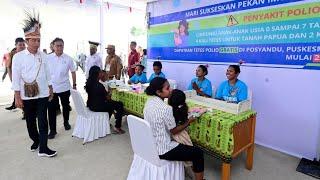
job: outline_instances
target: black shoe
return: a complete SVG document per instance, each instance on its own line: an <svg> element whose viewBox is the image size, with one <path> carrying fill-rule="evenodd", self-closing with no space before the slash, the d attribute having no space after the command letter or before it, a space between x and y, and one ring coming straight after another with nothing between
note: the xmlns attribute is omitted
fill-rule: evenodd
<svg viewBox="0 0 320 180"><path fill-rule="evenodd" d="M35 143L35 142L31 145L30 150L32 152L33 152L37 150L39 145L39 143Z"/></svg>
<svg viewBox="0 0 320 180"><path fill-rule="evenodd" d="M52 150L48 148L44 149L46 150L42 150L38 152L38 156L41 157L53 157L57 155L57 152Z"/></svg>
<svg viewBox="0 0 320 180"><path fill-rule="evenodd" d="M7 110L13 110L17 108L13 105L9 107L4 108Z"/></svg>
<svg viewBox="0 0 320 180"><path fill-rule="evenodd" d="M72 108L69 104L69 111L72 111Z"/></svg>
<svg viewBox="0 0 320 180"><path fill-rule="evenodd" d="M56 134L58 133L54 132L51 132L51 130L48 136L48 139L54 139Z"/></svg>
<svg viewBox="0 0 320 180"><path fill-rule="evenodd" d="M65 130L70 130L71 129L71 125L68 123L64 123Z"/></svg>

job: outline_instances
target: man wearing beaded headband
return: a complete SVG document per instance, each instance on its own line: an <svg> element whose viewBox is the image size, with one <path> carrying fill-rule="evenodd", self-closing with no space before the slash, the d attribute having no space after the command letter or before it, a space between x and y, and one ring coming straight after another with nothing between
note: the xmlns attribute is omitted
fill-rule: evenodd
<svg viewBox="0 0 320 180"><path fill-rule="evenodd" d="M41 25L39 21L39 15L32 14L27 12L27 18L24 22L24 30L27 47L27 49L17 53L13 58L12 63L12 88L15 92L15 99L16 107L23 108L26 117L26 121L29 137L34 141L29 151L35 151L39 148L38 156L53 157L58 153L50 149L47 147L48 135L48 130L47 109L48 101L52 100L53 96L53 92L49 69L47 62L47 55L40 51L39 52L40 42L40 31ZM39 132L38 132L36 119L38 119L38 124Z"/></svg>

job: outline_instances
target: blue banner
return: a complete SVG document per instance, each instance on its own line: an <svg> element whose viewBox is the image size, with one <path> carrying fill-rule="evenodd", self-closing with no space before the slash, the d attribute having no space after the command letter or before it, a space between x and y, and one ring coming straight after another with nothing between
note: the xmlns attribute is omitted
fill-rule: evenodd
<svg viewBox="0 0 320 180"><path fill-rule="evenodd" d="M295 2L304 1L302 0L243 0L241 1L233 1L221 3L209 6L183 11L169 14L161 16L153 17L150 18L150 25L152 25L181 20L182 19L188 19L209 16L240 11L252 9L277 5Z"/></svg>
<svg viewBox="0 0 320 180"><path fill-rule="evenodd" d="M317 56L320 56L320 43L305 43L303 44L296 44L254 45L226 46L202 46L179 48L172 47L162 48L164 47L159 48L155 47L148 50L149 53L148 58L151 59L155 59L159 58L162 60L175 60L177 59L187 61L197 61L220 62L237 62L241 59L245 59L245 63L268 64L295 65L305 65L306 63L315 62L319 61Z"/></svg>
<svg viewBox="0 0 320 180"><path fill-rule="evenodd" d="M166 15L152 18L152 25L148 32L148 39L149 59L156 59L160 57L161 60L204 62L231 63L237 62L241 59L252 65L267 66L278 67L320 69L320 5L319 1L313 0L308 1L292 0L244 0L240 1L230 1L194 9L173 13Z"/></svg>

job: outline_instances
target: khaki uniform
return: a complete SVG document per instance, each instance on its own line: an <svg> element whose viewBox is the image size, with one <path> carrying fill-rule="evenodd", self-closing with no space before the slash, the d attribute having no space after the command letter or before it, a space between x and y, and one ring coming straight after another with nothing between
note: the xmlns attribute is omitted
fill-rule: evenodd
<svg viewBox="0 0 320 180"><path fill-rule="evenodd" d="M120 80L121 75L121 71L123 67L122 62L119 56L115 55L108 55L106 58L105 65L105 69L108 73L110 79L111 78L114 76L116 77L116 79ZM108 65L110 66L110 70L106 68L107 66Z"/></svg>

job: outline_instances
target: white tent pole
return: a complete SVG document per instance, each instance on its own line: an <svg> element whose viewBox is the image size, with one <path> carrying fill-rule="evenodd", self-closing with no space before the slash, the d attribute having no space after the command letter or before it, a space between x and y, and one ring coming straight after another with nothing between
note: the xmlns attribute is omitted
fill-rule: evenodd
<svg viewBox="0 0 320 180"><path fill-rule="evenodd" d="M100 53L104 64L105 51L105 47L104 26L105 26L104 23L104 5L103 0L100 0Z"/></svg>

